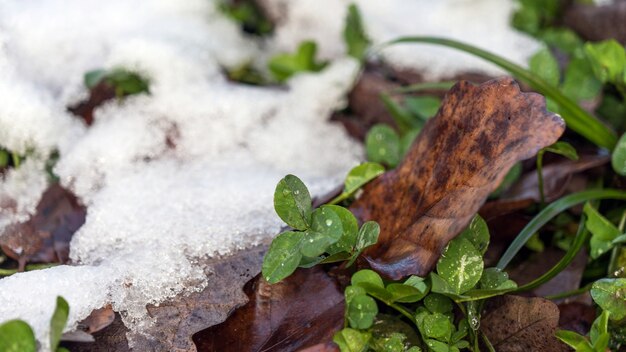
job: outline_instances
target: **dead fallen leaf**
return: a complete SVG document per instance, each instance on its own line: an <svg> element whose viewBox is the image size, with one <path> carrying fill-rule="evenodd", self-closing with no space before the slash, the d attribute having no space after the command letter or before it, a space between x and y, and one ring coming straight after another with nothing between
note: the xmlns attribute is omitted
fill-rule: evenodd
<svg viewBox="0 0 626 352"><path fill-rule="evenodd" d="M615 39L623 44L626 44L626 26L623 25L626 23L626 1L614 1L600 6L593 4L574 3L568 7L564 14L563 19L565 25L571 28L585 39L593 41L598 41L606 39Z"/></svg>
<svg viewBox="0 0 626 352"><path fill-rule="evenodd" d="M327 342L329 343L324 343L315 345L301 350L298 352L340 352L340 350L337 345L331 342Z"/></svg>
<svg viewBox="0 0 626 352"><path fill-rule="evenodd" d="M349 113L345 113L335 114L332 119L343 123L348 133L359 140L364 141L368 130L374 125L378 123L384 123L394 126L395 122L385 105L380 97L382 93L389 92L399 87L399 85L385 78L379 67L374 67L369 65L361 76L348 96Z"/></svg>
<svg viewBox="0 0 626 352"><path fill-rule="evenodd" d="M562 329L574 331L584 336L588 333L594 320L596 319L597 310L593 305L576 302L569 303L563 303L558 306L560 311L559 328Z"/></svg>
<svg viewBox="0 0 626 352"><path fill-rule="evenodd" d="M554 143L563 132L565 125L560 117L546 111L544 98L536 93L521 93L518 86L511 78L502 78L476 86L464 81L458 83L448 92L437 115L428 121L404 160L398 168L383 175L365 187L363 195L350 208L362 220L377 220L381 227L379 242L365 252L365 258L373 268L389 278L398 279L413 274L424 276L431 270L446 244L466 226L488 196L497 186L515 162L532 157L541 148Z"/></svg>
<svg viewBox="0 0 626 352"><path fill-rule="evenodd" d="M521 286L528 283L544 274L554 266L563 256L565 252L559 249L552 247L548 247L541 252L532 254L528 259L522 262L508 271L509 277ZM568 291L574 290L579 288L587 262L588 257L585 251L580 251L570 264L549 281L531 291L533 295L540 296L546 296L553 295Z"/></svg>
<svg viewBox="0 0 626 352"><path fill-rule="evenodd" d="M12 225L5 229L3 235L0 239L0 245L5 253L22 264L27 262L50 263L66 263L69 259L69 243L74 233L81 227L85 220L86 212L85 207L80 204L75 196L57 183L53 183L44 193L36 209L36 213L31 219L24 223Z"/></svg>
<svg viewBox="0 0 626 352"><path fill-rule="evenodd" d="M69 111L83 119L87 126L93 125L94 120L93 112L95 108L103 104L103 103L116 97L115 88L111 85L105 82L102 82L91 89L88 100L80 102L74 106L68 108Z"/></svg>
<svg viewBox="0 0 626 352"><path fill-rule="evenodd" d="M542 172L544 183L544 192L547 203L553 201L563 195L567 189L572 175L581 172L603 165L610 161L610 156L605 154L601 155L596 154L592 155L582 155L577 161L568 160L544 166ZM540 198L537 173L535 169L525 175L500 197L508 201L521 201L530 199L539 202Z"/></svg>
<svg viewBox="0 0 626 352"><path fill-rule="evenodd" d="M133 351L195 352L196 348L192 340L193 334L207 327L223 322L235 308L243 305L247 302L247 298L241 288L253 277L259 274L263 255L266 249L265 245L245 250L224 258L212 258L198 264L204 266L210 284L203 291L185 295L179 295L157 306L147 305L147 312L153 320L153 324L144 336L127 330L117 314L112 324L92 335L97 339L94 343L63 343L73 352L90 351L107 351L126 352L131 350L128 346L127 336L133 341ZM83 320L82 324L88 323Z"/></svg>
<svg viewBox="0 0 626 352"><path fill-rule="evenodd" d="M99 309L92 312L88 317L78 324L78 328L90 334L95 333L105 328L110 325L114 321L115 317L115 313L110 305Z"/></svg>
<svg viewBox="0 0 626 352"><path fill-rule="evenodd" d="M251 299L247 304L238 310L225 322L202 331L193 337L199 351L235 351L239 352L252 351L297 351L332 339L333 334L342 327L344 310L343 295L334 281L319 266L311 269L299 269L291 276L277 284L270 285L259 276L246 285L245 291Z"/></svg>
<svg viewBox="0 0 626 352"><path fill-rule="evenodd" d="M481 328L497 352L523 352L568 351L567 347L556 338L555 333L558 327L559 317L558 307L551 301L538 297L529 298L506 295L489 300L481 321Z"/></svg>

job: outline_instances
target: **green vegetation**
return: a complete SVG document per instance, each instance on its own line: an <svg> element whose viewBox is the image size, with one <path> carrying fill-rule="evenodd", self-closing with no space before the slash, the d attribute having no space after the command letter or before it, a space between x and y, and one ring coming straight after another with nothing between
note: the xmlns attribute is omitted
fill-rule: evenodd
<svg viewBox="0 0 626 352"><path fill-rule="evenodd" d="M287 53L275 55L269 62L268 65L270 71L278 82L283 82L295 74L302 72L318 72L326 66L326 62L320 62L316 61L317 46L315 42L310 41L306 41L301 43L296 52L292 54Z"/></svg>
<svg viewBox="0 0 626 352"><path fill-rule="evenodd" d="M84 83L87 88L92 89L102 83L110 85L114 88L116 96L120 98L141 93L149 93L149 81L139 74L123 68L117 68L109 70L100 69L87 72L84 77Z"/></svg>
<svg viewBox="0 0 626 352"><path fill-rule="evenodd" d="M21 320L10 320L0 325L0 351L7 352L33 352L37 351L37 343L32 328L25 322ZM50 350L58 352L70 352L65 348L58 346L69 315L69 306L66 300L62 297L58 296L56 302L56 306L50 321Z"/></svg>
<svg viewBox="0 0 626 352"><path fill-rule="evenodd" d="M236 22L240 24L242 30L247 33L260 36L263 36L271 34L273 30L273 25L265 16L255 1L245 0L223 0L218 3L218 9L223 13Z"/></svg>
<svg viewBox="0 0 626 352"><path fill-rule="evenodd" d="M337 205L325 205L313 210L310 195L308 189L300 179L293 175L288 175L278 183L274 195L274 208L279 217L294 230L283 232L274 239L264 259L262 267L262 275L269 283L276 283L289 276L299 267L307 268L322 263L329 263L347 260L350 266L364 249L376 243L380 229L376 222L366 222L359 229L357 221L353 214L345 208ZM380 167L372 164L365 164L356 167L350 172L345 182L346 186L342 197L346 199L363 185L380 173Z"/></svg>

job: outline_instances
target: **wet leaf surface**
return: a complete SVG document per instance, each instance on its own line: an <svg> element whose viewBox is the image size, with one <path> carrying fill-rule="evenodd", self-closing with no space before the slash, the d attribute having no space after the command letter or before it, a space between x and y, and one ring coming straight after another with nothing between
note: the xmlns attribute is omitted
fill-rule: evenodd
<svg viewBox="0 0 626 352"><path fill-rule="evenodd" d="M540 149L555 142L566 128L561 118L545 110L545 101L540 95L520 92L518 85L508 77L475 86L467 82L460 82L449 91L438 114L428 121L404 160L395 170L386 173L365 187L363 196L352 205L351 210L364 221L377 220L381 227L379 243L365 252L365 258L371 266L388 277L395 279L414 274L423 276L431 270L446 244L467 226L473 216L515 163L533 156Z"/></svg>
<svg viewBox="0 0 626 352"><path fill-rule="evenodd" d="M246 305L236 311L223 323L204 330L194 335L194 341L199 351L235 351L239 352L252 351L295 351L313 346L325 341L331 341L333 334L343 326L344 305L342 292L338 288L334 280L318 267L310 269L299 269L292 276L272 286L258 277L250 281L244 289L250 300Z"/></svg>
<svg viewBox="0 0 626 352"><path fill-rule="evenodd" d="M559 308L552 302L540 297L528 298L508 295L489 300L481 321L481 329L486 335L497 352L519 352L568 351L567 347L559 341L555 336L559 321Z"/></svg>

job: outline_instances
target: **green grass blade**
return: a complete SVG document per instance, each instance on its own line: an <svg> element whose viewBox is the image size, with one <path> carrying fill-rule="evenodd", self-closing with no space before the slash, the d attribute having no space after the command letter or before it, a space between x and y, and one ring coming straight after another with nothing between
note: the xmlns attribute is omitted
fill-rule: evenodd
<svg viewBox="0 0 626 352"><path fill-rule="evenodd" d="M496 267L502 270L508 265L513 258L520 250L532 235L561 212L571 207L584 202L592 200L607 199L613 199L626 200L626 191L611 189L605 189L603 190L589 190L571 194L560 199L552 203L545 208L531 220L517 236L506 251L502 256Z"/></svg>
<svg viewBox="0 0 626 352"><path fill-rule="evenodd" d="M520 80L528 84L534 89L540 93L552 99L560 108L560 112L568 127L595 144L602 147L612 150L616 144L617 140L616 134L608 127L593 116L588 113L575 102L565 96L556 88L517 64L513 63L502 57L476 47L453 40L435 37L402 37L383 44L380 49L390 45L405 43L426 43L440 45L457 49L474 55L482 58L504 69Z"/></svg>

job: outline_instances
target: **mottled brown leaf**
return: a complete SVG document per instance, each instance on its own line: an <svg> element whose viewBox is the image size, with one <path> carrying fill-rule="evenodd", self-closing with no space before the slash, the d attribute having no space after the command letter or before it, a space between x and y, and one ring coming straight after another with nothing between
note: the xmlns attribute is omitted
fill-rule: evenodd
<svg viewBox="0 0 626 352"><path fill-rule="evenodd" d="M377 220L382 228L378 244L365 251L365 258L373 268L389 278L398 279L412 274L425 275L431 270L446 244L466 226L488 196L498 185L514 163L531 157L541 148L554 143L564 131L565 125L559 116L546 111L544 98L536 93L521 93L518 86L511 78L501 78L476 86L464 81L459 82L447 94L437 115L428 121L401 165L366 186L363 195L350 208L362 220Z"/></svg>
<svg viewBox="0 0 626 352"><path fill-rule="evenodd" d="M332 339L333 334L342 327L344 310L343 295L334 281L318 267L310 269L300 269L286 279L276 284L270 285L259 276L246 285L245 290L250 299L249 303L239 309L225 322L202 331L193 337L199 351L232 351L243 352L252 351L277 352L298 351Z"/></svg>
<svg viewBox="0 0 626 352"><path fill-rule="evenodd" d="M551 301L538 297L528 298L508 295L495 298L488 301L486 311L481 320L481 328L497 352L543 352L547 351L556 352L569 350L555 336L559 320L559 311L557 306Z"/></svg>

